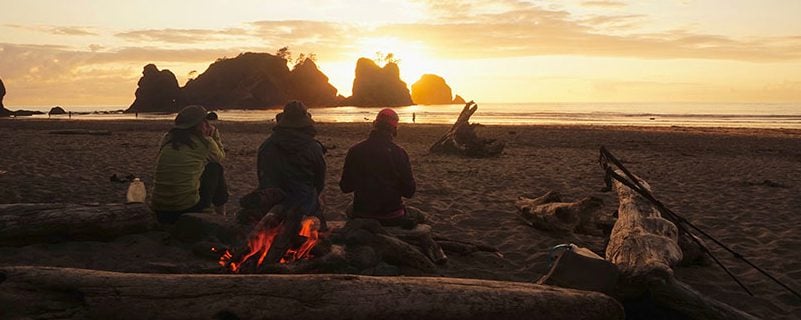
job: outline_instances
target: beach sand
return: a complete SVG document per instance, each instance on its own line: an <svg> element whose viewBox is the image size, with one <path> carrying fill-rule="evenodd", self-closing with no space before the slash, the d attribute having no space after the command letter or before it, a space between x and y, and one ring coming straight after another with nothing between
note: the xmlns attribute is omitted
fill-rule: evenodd
<svg viewBox="0 0 801 320"><path fill-rule="evenodd" d="M546 272L548 248L569 241L601 253L606 239L599 237L563 235L540 231L527 226L517 215L513 202L520 196L536 197L551 190L560 192L564 200L573 201L591 195L604 199L603 213L612 214L617 208L616 194L599 192L604 185L602 171L598 164L598 147L603 145L624 161L627 167L650 183L656 196L666 205L797 290L801 288L801 131L740 129L594 127L498 126L480 128L479 135L502 139L509 142L502 157L489 159L470 159L428 154L428 146L447 130L449 126L401 124L397 143L409 152L418 186L416 195L406 203L427 213L436 234L449 238L483 243L499 248L505 257L481 252L468 256L453 255L441 271L444 276L533 282ZM115 121L19 120L0 120L0 203L38 202L103 203L124 201L127 185L110 183L111 174L140 176L150 186L160 137L172 124L168 121ZM177 272L190 263L210 263L170 244L166 232L153 232L125 237L109 242L76 242L57 244L40 244L19 248L0 248L0 265L50 265L139 272ZM801 319L801 301L732 256L713 246L713 250L756 295L750 298L716 265L677 268L676 276L699 291L765 319ZM218 122L228 156L224 165L232 197L227 210L236 212L238 199L256 186L255 162L258 145L271 131L270 123ZM338 182L347 147L366 137L370 127L368 123L320 124L318 137L327 147L328 178L324 195L329 219L340 218L352 197L339 192ZM56 129L111 130L111 136L47 134Z"/></svg>

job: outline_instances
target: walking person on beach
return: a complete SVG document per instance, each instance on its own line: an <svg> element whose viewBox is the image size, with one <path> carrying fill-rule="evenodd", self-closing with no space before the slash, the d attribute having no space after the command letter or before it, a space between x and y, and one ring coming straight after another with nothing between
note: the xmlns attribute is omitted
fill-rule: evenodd
<svg viewBox="0 0 801 320"><path fill-rule="evenodd" d="M150 207L157 213L158 222L172 224L184 213L205 211L213 205L216 213L225 215L225 204L228 199L228 191L221 162L225 156L218 129L207 121L207 109L201 106L194 105L183 108L176 117L174 126L162 137L154 178L154 186Z"/></svg>
<svg viewBox="0 0 801 320"><path fill-rule="evenodd" d="M370 218L378 220L382 225L412 227L424 219L419 213L407 211L401 198L411 198L415 193L416 185L408 155L404 149L392 141L397 135L399 116L394 110L388 108L380 111L373 123L373 128L367 139L351 147L346 156L341 179L339 184L342 192L347 193L354 193L353 207L348 209L348 215L353 218Z"/></svg>

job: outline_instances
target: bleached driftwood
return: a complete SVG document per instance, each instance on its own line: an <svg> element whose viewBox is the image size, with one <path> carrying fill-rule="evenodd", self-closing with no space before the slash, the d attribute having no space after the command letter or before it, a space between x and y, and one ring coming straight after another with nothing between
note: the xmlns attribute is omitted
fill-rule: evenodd
<svg viewBox="0 0 801 320"><path fill-rule="evenodd" d="M469 123L469 119L476 111L478 106L473 101L469 101L464 107L456 121L449 131L430 147L430 152L435 153L456 154L474 157L483 157L496 156L502 153L505 143L492 139L479 138L475 132L475 125Z"/></svg>
<svg viewBox="0 0 801 320"><path fill-rule="evenodd" d="M579 201L569 203L561 201L561 198L558 193L551 191L542 196L534 199L521 197L516 201L515 205L520 215L529 225L542 230L568 232L574 232L593 234L601 234L601 231L596 228L594 223L599 210L603 204L603 200L593 197L587 197Z"/></svg>
<svg viewBox="0 0 801 320"><path fill-rule="evenodd" d="M682 261L682 251L678 242L678 228L671 222L663 218L658 209L647 200L618 180L613 180L613 187L618 195L619 202L618 219L612 231L606 253L606 259L615 264L621 273L618 292L623 298L637 296L649 291L655 303L680 312L692 319L756 319L756 318L724 303L704 296L674 278L672 268ZM641 185L650 192L651 186L642 179L635 177Z"/></svg>
<svg viewBox="0 0 801 320"><path fill-rule="evenodd" d="M155 217L145 204L115 204L87 205L55 203L51 204L0 204L0 245L23 245L43 241L84 240L102 240L147 230L155 226Z"/></svg>
<svg viewBox="0 0 801 320"><path fill-rule="evenodd" d="M66 268L38 267L0 267L0 319L32 318L157 319L456 319L620 319L624 317L621 305L611 297L599 293L557 288L527 283L447 278L411 277L376 277L343 275L184 275L120 273Z"/></svg>
<svg viewBox="0 0 801 320"><path fill-rule="evenodd" d="M659 282L667 282L673 275L672 268L682 260L682 252L677 242L678 231L676 226L671 222L661 217L659 211L637 193L615 179L613 186L619 198L618 219L612 230L609 243L606 250L606 259L617 265L621 273L621 277L627 280L627 289L641 292L647 288L650 283ZM640 180L641 184L650 191L650 187L645 181Z"/></svg>

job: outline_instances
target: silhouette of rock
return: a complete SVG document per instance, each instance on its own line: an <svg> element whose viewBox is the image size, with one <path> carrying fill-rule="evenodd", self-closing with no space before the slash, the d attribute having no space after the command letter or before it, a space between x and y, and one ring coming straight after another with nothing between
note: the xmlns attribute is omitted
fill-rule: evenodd
<svg viewBox="0 0 801 320"><path fill-rule="evenodd" d="M4 107L3 103L3 99L6 93L6 90L2 81L2 79L0 79L0 117L7 117L11 115L11 112Z"/></svg>
<svg viewBox="0 0 801 320"><path fill-rule="evenodd" d="M298 100L311 107L318 106L330 106L335 105L342 100L337 94L337 89L329 83L329 78L319 70L314 61L310 59L305 59L304 61L296 65L291 72L290 76L292 87L290 96L294 100Z"/></svg>
<svg viewBox="0 0 801 320"><path fill-rule="evenodd" d="M47 113L50 115L60 115L67 114L67 110L66 112L62 107L58 106L57 106L52 108L51 108L49 112Z"/></svg>
<svg viewBox="0 0 801 320"><path fill-rule="evenodd" d="M337 89L328 82L328 77L320 71L311 59L307 59L297 65L290 71L284 58L266 53L258 53L246 52L234 58L220 59L210 65L208 69L195 79L188 81L183 90L188 104L199 104L211 109L236 108L265 108L282 106L290 100L299 100L310 106L331 106L337 104Z"/></svg>
<svg viewBox="0 0 801 320"><path fill-rule="evenodd" d="M148 64L143 69L142 76L138 82L138 87L135 93L136 99L126 112L178 112L183 105L181 95L181 91L175 76L171 71L166 69L159 71L157 67L153 64Z"/></svg>
<svg viewBox="0 0 801 320"><path fill-rule="evenodd" d="M287 66L287 61L282 58L265 53L253 53L247 52L233 58L227 58L219 59L210 65L208 69L195 79L189 81L184 87L184 93L189 104L196 104L203 105L211 109L230 108L260 108L281 105L290 99L289 84L290 71Z"/></svg>
<svg viewBox="0 0 801 320"><path fill-rule="evenodd" d="M452 104L452 89L447 85L445 80L441 77L433 74L423 74L420 79L411 86L411 95L412 99L415 104L433 105L442 104Z"/></svg>
<svg viewBox="0 0 801 320"><path fill-rule="evenodd" d="M353 95L347 98L342 102L344 105L382 107L390 107L412 105L412 100L409 91L405 82L401 81L399 75L399 69L397 64L390 62L386 64L383 68L379 67L374 61L366 58L360 58L357 62L353 84Z"/></svg>
<svg viewBox="0 0 801 320"><path fill-rule="evenodd" d="M456 94L453 100L452 104L466 104L466 102L461 96L457 95Z"/></svg>

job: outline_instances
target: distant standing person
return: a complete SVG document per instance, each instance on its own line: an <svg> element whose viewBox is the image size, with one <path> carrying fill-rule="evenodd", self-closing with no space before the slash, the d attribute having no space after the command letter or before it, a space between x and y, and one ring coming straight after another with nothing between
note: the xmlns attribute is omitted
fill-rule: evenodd
<svg viewBox="0 0 801 320"><path fill-rule="evenodd" d="M154 178L154 186L150 207L156 212L159 223L175 223L182 213L205 211L213 205L216 213L225 215L225 204L228 199L228 191L221 162L225 156L219 130L208 122L206 108L194 105L183 108L175 118L174 125L162 138Z"/></svg>
<svg viewBox="0 0 801 320"><path fill-rule="evenodd" d="M413 111L412 118L413 123L416 123L416 112L415 114Z"/></svg>
<svg viewBox="0 0 801 320"><path fill-rule="evenodd" d="M391 109L383 109L378 114L373 124L373 128L367 139L351 147L346 156L341 179L339 184L342 192L347 193L354 192L353 204L348 213L351 218L370 218L378 220L382 225L412 227L423 219L415 214L410 214L406 209L401 198L411 198L415 193L416 185L408 155L404 149L392 141L396 137L399 118L396 112Z"/></svg>

